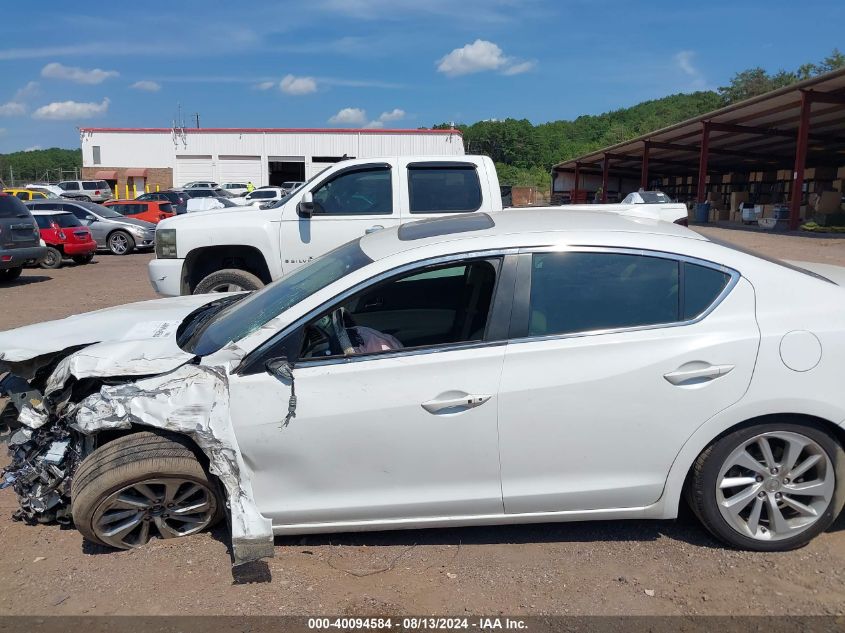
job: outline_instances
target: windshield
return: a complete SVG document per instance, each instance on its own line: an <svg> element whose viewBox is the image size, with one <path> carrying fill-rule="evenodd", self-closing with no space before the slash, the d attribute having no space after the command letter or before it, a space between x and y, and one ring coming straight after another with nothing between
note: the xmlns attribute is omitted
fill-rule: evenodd
<svg viewBox="0 0 845 633"><path fill-rule="evenodd" d="M359 239L339 247L313 260L262 289L251 294L244 299L222 310L199 328L186 340L178 340L180 347L187 352L203 356L213 353L232 341L240 340L264 325L273 318L332 283L372 262L359 246Z"/></svg>

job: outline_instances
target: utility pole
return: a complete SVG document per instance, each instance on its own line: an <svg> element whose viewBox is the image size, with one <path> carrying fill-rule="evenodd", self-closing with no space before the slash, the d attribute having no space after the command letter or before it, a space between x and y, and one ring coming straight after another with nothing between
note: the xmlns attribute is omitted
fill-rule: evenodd
<svg viewBox="0 0 845 633"><path fill-rule="evenodd" d="M194 115L196 122L196 128L199 129L200 127L200 116L198 112L194 114Z"/></svg>

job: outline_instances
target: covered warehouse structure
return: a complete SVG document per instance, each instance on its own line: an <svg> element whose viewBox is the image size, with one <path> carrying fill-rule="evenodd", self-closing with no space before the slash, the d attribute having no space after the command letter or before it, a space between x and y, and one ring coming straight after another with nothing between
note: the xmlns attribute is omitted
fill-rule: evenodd
<svg viewBox="0 0 845 633"><path fill-rule="evenodd" d="M700 116L555 165L552 171L552 197L558 203L581 202L591 198L612 201L640 188L661 189L674 198L686 202L711 202L717 220L739 219L737 207L742 201L758 204L766 216L787 220L790 228L797 228L802 218L831 223L842 223L842 197L845 180L845 69L840 69L705 114Z"/></svg>

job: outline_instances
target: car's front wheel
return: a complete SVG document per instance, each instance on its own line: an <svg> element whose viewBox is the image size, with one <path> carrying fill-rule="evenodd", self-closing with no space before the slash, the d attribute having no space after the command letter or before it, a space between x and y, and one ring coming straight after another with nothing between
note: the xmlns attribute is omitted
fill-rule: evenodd
<svg viewBox="0 0 845 633"><path fill-rule="evenodd" d="M73 479L71 495L73 520L78 530L90 541L120 549L139 547L155 537L167 539L191 535L210 527L222 517L223 503L218 488L181 436L146 432L141 432L119 438L97 449L82 461Z"/></svg>
<svg viewBox="0 0 845 633"><path fill-rule="evenodd" d="M246 271L238 269L224 269L210 274L199 282L193 292L193 294L201 294L219 292L226 292L249 291L260 289L264 286L263 282L256 276Z"/></svg>
<svg viewBox="0 0 845 633"><path fill-rule="evenodd" d="M694 511L708 530L720 539L738 548L762 551L782 551L802 547L832 524L845 503L845 453L840 443L822 425L802 421L764 424L749 426L722 437L702 452L692 470L687 496Z"/></svg>
<svg viewBox="0 0 845 633"><path fill-rule="evenodd" d="M109 251L114 255L125 255L131 252L135 247L135 243L132 237L128 233L118 230L110 234L107 241Z"/></svg>

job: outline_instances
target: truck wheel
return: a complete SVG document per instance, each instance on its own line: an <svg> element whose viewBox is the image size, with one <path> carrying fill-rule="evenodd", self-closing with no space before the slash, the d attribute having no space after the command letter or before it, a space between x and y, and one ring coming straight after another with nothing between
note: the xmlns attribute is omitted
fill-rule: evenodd
<svg viewBox="0 0 845 633"><path fill-rule="evenodd" d="M60 251L52 247L47 247L47 255L39 265L41 268L48 269L56 269L61 268L63 256Z"/></svg>
<svg viewBox="0 0 845 633"><path fill-rule="evenodd" d="M141 546L153 537L169 539L191 535L210 527L221 518L224 504L218 489L181 436L144 431L122 437L97 449L82 461L74 476L71 493L71 508L75 525L84 537L92 542L120 549L128 549Z"/></svg>
<svg viewBox="0 0 845 633"><path fill-rule="evenodd" d="M110 252L114 255L125 255L133 251L135 247L135 243L132 237L127 233L121 230L116 230L108 236L107 243Z"/></svg>
<svg viewBox="0 0 845 633"><path fill-rule="evenodd" d="M265 285L258 277L246 271L238 269L225 269L213 273L204 278L194 289L193 294L201 294L219 292L253 291L261 288Z"/></svg>
<svg viewBox="0 0 845 633"><path fill-rule="evenodd" d="M8 282L12 281L16 279L21 275L22 271L22 267L0 270L0 282Z"/></svg>

